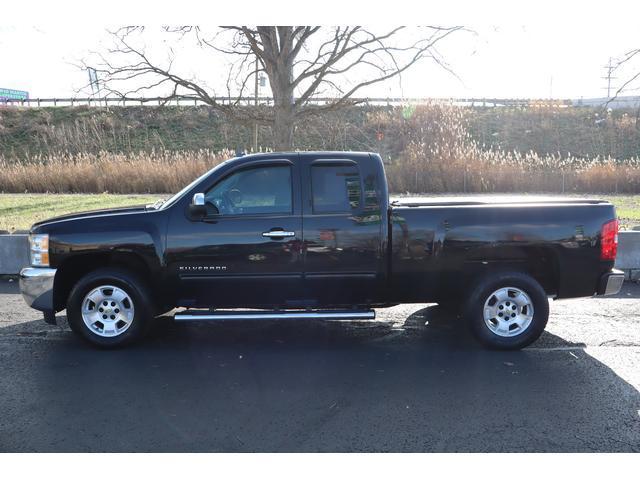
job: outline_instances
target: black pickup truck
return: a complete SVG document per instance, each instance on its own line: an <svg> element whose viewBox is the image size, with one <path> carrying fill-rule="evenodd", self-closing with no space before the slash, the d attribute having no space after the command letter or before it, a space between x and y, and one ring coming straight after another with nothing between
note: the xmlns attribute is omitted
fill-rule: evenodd
<svg viewBox="0 0 640 480"><path fill-rule="evenodd" d="M383 164L378 154L345 152L263 153L238 157L218 165L167 200L154 205L80 213L35 223L30 232L31 266L21 271L20 286L28 305L44 312L45 321L55 322L55 313L65 309L71 330L93 343L105 347L122 345L141 337L156 316L180 306L175 320L218 320L260 318L373 319L374 309L398 304L435 302L458 312L481 342L493 348L518 349L536 340L544 329L549 315L548 297L564 298L618 293L624 274L613 269L617 248L618 223L613 205L597 200L530 197L508 198L389 198Z"/></svg>

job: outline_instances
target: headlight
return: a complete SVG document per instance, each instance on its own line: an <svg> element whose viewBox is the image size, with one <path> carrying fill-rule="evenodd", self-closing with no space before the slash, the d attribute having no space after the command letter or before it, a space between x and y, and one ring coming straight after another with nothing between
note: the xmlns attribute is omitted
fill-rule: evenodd
<svg viewBox="0 0 640 480"><path fill-rule="evenodd" d="M43 266L41 267L49 266L49 234L36 234L29 236L30 250L30 260L32 266Z"/></svg>

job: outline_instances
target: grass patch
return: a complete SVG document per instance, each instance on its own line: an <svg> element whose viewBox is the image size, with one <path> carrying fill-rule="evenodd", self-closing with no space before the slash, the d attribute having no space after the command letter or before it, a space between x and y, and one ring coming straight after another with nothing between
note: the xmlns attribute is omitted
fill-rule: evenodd
<svg viewBox="0 0 640 480"><path fill-rule="evenodd" d="M608 200L616 206L616 211L621 224L621 229L629 229L640 225L640 195L592 195L592 196Z"/></svg>
<svg viewBox="0 0 640 480"><path fill-rule="evenodd" d="M152 203L159 199L168 197L168 195L127 195L105 194L0 194L0 230L5 230L11 232L18 230L27 230L35 222L49 218L70 213L105 208L128 206Z"/></svg>
<svg viewBox="0 0 640 480"><path fill-rule="evenodd" d="M0 230L7 230L11 232L18 230L28 230L33 223L41 220L64 214L97 209L154 203L158 199L166 198L170 195L128 195L106 194L0 194ZM581 194L582 197L600 198L612 202L615 206L623 228L629 229L640 224L640 195L613 195Z"/></svg>

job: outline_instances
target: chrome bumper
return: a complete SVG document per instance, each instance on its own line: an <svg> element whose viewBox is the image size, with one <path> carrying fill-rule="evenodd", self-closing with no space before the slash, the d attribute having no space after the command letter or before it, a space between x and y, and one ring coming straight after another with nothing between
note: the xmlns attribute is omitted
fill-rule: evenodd
<svg viewBox="0 0 640 480"><path fill-rule="evenodd" d="M26 303L32 308L45 312L54 310L53 299L53 294L54 278L56 273L56 269L41 267L28 267L21 270L19 282L21 293Z"/></svg>
<svg viewBox="0 0 640 480"><path fill-rule="evenodd" d="M614 295L618 293L621 289L624 281L625 276L623 271L615 269L613 269L609 272L608 272L601 277L597 293L599 295Z"/></svg>

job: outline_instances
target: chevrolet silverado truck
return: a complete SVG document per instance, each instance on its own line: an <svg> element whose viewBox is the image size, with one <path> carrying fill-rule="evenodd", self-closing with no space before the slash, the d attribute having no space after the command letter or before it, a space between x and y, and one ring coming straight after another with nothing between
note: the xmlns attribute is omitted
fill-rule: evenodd
<svg viewBox="0 0 640 480"><path fill-rule="evenodd" d="M141 338L157 315L173 310L175 321L266 319L283 318L374 319L375 309L402 303L438 303L457 312L453 318L465 320L479 341L493 349L521 349L536 340L545 328L549 313L548 299L617 294L623 282L623 272L613 269L617 248L618 223L614 207L607 201L567 198L518 197L406 198L390 199L382 160L378 154L346 152L295 152L246 155L223 162L168 199L152 205L73 214L36 223L30 230L31 267L21 270L19 286L28 305L43 312L45 321L55 323L55 314L65 309L70 328L84 339L103 347L115 347Z"/></svg>

